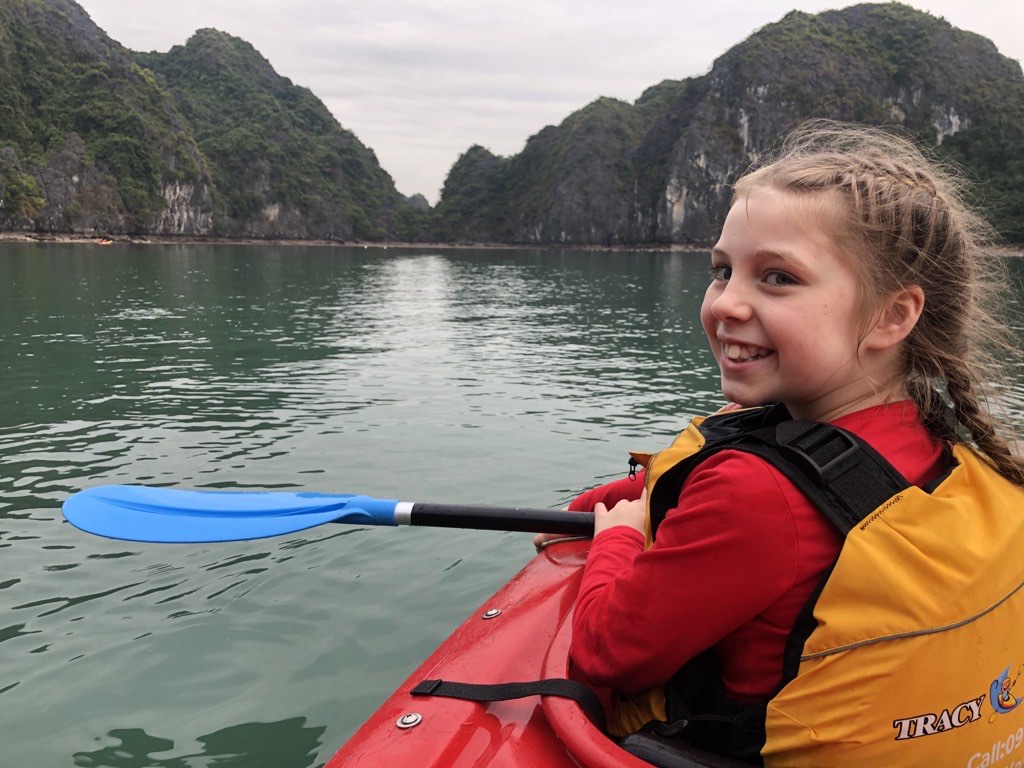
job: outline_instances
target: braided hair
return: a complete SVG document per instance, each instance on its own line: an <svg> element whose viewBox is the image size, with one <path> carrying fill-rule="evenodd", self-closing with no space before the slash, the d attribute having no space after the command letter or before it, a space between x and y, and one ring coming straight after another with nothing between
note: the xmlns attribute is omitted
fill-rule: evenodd
<svg viewBox="0 0 1024 768"><path fill-rule="evenodd" d="M965 202L962 183L953 173L906 138L884 130L827 121L811 121L790 134L780 147L734 185L738 198L761 186L800 195L822 195L835 213L837 244L851 259L860 277L864 317L869 319L878 299L909 285L918 285L926 296L922 314L903 344L903 372L908 393L919 407L925 425L938 440L972 443L1004 477L1024 487L1024 460L1010 447L1016 442L1005 407L996 397L1006 370L1003 361L1020 358L1007 324L998 320L1007 284L1004 262L990 250L994 239L990 226Z"/></svg>

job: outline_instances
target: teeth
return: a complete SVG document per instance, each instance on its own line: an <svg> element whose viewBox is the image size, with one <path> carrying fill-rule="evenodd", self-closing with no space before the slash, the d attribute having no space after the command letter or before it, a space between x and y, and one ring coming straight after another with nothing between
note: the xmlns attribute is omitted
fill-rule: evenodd
<svg viewBox="0 0 1024 768"><path fill-rule="evenodd" d="M766 356L769 352L759 348L745 345L729 344L724 346L725 355L731 360L744 360L757 359Z"/></svg>

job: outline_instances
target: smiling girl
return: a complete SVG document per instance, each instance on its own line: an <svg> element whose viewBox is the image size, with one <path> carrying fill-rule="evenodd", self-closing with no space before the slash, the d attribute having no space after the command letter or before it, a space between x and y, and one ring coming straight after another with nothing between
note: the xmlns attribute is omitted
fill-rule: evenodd
<svg viewBox="0 0 1024 768"><path fill-rule="evenodd" d="M866 441L914 486L923 486L947 473L953 443L968 443L1015 486L1023 483L1022 463L998 433L981 386L993 380L991 360L983 355L1007 330L985 308L997 306L988 260L983 255L985 224L962 203L953 180L909 142L882 131L816 122L791 136L777 157L740 179L711 262L711 278L700 314L727 401L744 408L781 404L793 419L828 422ZM584 679L617 692L611 731L621 737L652 721L686 720L685 739L756 764L764 738L764 704L779 688L786 644L800 612L843 547L843 535L773 463L748 451L726 449L709 456L682 473L667 503L663 487L655 532L646 492L655 485L643 473L582 493L569 508L596 512L596 526L575 611L571 657ZM685 718L666 710L666 697L685 702ZM730 720L728 728L703 728L701 721Z"/></svg>

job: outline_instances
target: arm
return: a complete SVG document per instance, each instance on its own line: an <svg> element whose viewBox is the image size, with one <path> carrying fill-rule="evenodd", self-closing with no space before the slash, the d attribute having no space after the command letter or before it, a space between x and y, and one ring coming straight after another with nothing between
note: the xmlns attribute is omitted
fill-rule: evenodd
<svg viewBox="0 0 1024 768"><path fill-rule="evenodd" d="M757 457L728 450L701 463L688 480L678 506L670 511L659 529L655 545L645 552L643 534L628 525L617 525L598 532L590 551L575 610L571 654L578 668L589 681L631 693L664 684L687 660L710 647L759 614L793 586L797 568L797 540L790 500L798 492Z"/></svg>

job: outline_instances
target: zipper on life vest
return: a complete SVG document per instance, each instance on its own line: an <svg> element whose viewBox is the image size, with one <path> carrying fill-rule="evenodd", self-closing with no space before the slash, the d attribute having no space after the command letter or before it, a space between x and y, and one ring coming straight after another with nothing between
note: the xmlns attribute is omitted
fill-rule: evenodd
<svg viewBox="0 0 1024 768"><path fill-rule="evenodd" d="M639 462L636 458L631 456L628 462L629 469L628 474L628 478L631 480L635 480L637 475L637 467L639 466Z"/></svg>

